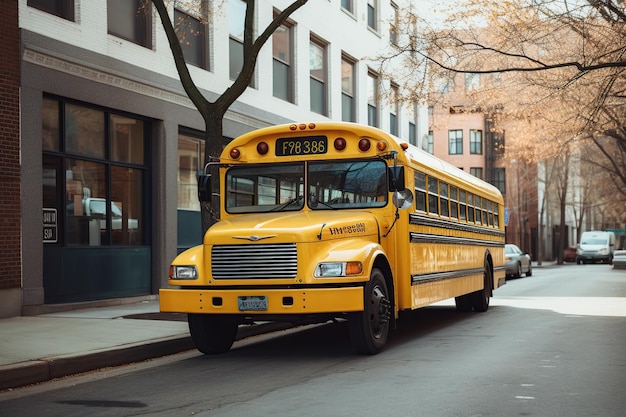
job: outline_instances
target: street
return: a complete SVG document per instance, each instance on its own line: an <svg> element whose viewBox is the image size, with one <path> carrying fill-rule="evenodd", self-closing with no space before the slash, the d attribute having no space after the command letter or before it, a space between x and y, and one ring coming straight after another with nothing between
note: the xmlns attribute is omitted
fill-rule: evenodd
<svg viewBox="0 0 626 417"><path fill-rule="evenodd" d="M626 271L613 269L610 265L569 265L536 267L531 277L508 280L507 285L495 291L489 311L485 313L458 313L450 301L402 315L386 349L376 356L360 356L353 353L345 323L341 322L266 335L237 342L229 353L216 356L204 356L195 351L147 362L73 377L0 393L0 415L9 417L28 416L268 416L498 416L604 416L623 416L626 405L623 389L626 384Z"/></svg>

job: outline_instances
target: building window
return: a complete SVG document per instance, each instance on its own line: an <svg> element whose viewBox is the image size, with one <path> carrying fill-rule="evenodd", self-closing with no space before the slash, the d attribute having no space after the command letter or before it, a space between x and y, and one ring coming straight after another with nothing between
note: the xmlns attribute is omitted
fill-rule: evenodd
<svg viewBox="0 0 626 417"><path fill-rule="evenodd" d="M327 78L326 45L314 39L311 39L309 53L310 75L310 105L311 111L327 116L328 115L327 94Z"/></svg>
<svg viewBox="0 0 626 417"><path fill-rule="evenodd" d="M493 184L504 196L506 193L506 179L505 168L495 167L492 171L492 178Z"/></svg>
<svg viewBox="0 0 626 417"><path fill-rule="evenodd" d="M482 137L482 130L470 129L469 133L470 135L470 154L483 154Z"/></svg>
<svg viewBox="0 0 626 417"><path fill-rule="evenodd" d="M462 130L449 130L449 155L459 155L463 154L463 137Z"/></svg>
<svg viewBox="0 0 626 417"><path fill-rule="evenodd" d="M478 178L483 179L483 168L481 167L470 167L470 174Z"/></svg>
<svg viewBox="0 0 626 417"><path fill-rule="evenodd" d="M183 52L186 63L208 70L209 70L209 48L207 25L199 19L175 8L174 15L175 16L174 23L175 27Z"/></svg>
<svg viewBox="0 0 626 417"><path fill-rule="evenodd" d="M480 74L476 73L465 73L465 87L466 91L472 91L477 90L480 86Z"/></svg>
<svg viewBox="0 0 626 417"><path fill-rule="evenodd" d="M429 131L425 141L423 141L422 145L422 149L431 154L434 154L434 140L433 131Z"/></svg>
<svg viewBox="0 0 626 417"><path fill-rule="evenodd" d="M228 14L229 36L229 75L231 80L235 80L238 76L243 66L243 43L245 26L246 3L241 0L228 0Z"/></svg>
<svg viewBox="0 0 626 417"><path fill-rule="evenodd" d="M277 28L272 35L273 55L273 95L286 101L294 103L293 87L292 52L292 27L284 24Z"/></svg>
<svg viewBox="0 0 626 417"><path fill-rule="evenodd" d="M417 130L416 125L413 121L409 121L409 127L408 125L409 133L409 143L413 145L417 145Z"/></svg>
<svg viewBox="0 0 626 417"><path fill-rule="evenodd" d="M349 12L349 13L353 14L354 10L353 9L353 1L355 0L341 0L341 8L345 11Z"/></svg>
<svg viewBox="0 0 626 417"><path fill-rule="evenodd" d="M342 57L341 68L342 92L342 121L355 122L355 98L354 94L355 88L355 62L346 57Z"/></svg>
<svg viewBox="0 0 626 417"><path fill-rule="evenodd" d="M65 224L59 242L65 246L137 246L145 244L145 227L144 214L146 163L145 122L141 119L50 98L43 98L43 147L45 164L56 165L63 171L60 197L55 206ZM47 188L44 183L44 195Z"/></svg>
<svg viewBox="0 0 626 417"><path fill-rule="evenodd" d="M399 11L398 6L392 2L391 5L393 15L389 30L389 40L392 45L398 45L398 33Z"/></svg>
<svg viewBox="0 0 626 417"><path fill-rule="evenodd" d="M108 33L118 37L148 48L152 48L152 13L151 4L142 0L107 0L107 15Z"/></svg>
<svg viewBox="0 0 626 417"><path fill-rule="evenodd" d="M399 131L398 126L399 102L399 94L397 85L391 85L391 93L390 112L389 116L390 130L390 134L398 136Z"/></svg>
<svg viewBox="0 0 626 417"><path fill-rule="evenodd" d="M378 18L378 14L377 1L379 0L367 0L367 21L368 27L376 31L378 30L377 22Z"/></svg>
<svg viewBox="0 0 626 417"><path fill-rule="evenodd" d="M73 21L75 20L74 7L74 0L28 0L27 5L45 12L58 16L67 20Z"/></svg>
<svg viewBox="0 0 626 417"><path fill-rule="evenodd" d="M205 141L189 135L179 134L178 143L178 208L193 211L200 211L201 209L198 197L197 176L199 172L202 172L203 168Z"/></svg>
<svg viewBox="0 0 626 417"><path fill-rule="evenodd" d="M368 104L368 125L378 127L378 111L379 91L378 93L379 83L378 76L372 72L368 72L367 82Z"/></svg>

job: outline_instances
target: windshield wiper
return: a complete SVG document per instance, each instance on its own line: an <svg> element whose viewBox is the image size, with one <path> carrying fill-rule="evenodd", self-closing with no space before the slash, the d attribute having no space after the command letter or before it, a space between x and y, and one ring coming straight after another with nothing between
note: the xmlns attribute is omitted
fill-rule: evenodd
<svg viewBox="0 0 626 417"><path fill-rule="evenodd" d="M311 192L309 195L309 206L312 208L316 208L318 204L321 204L333 210L336 210L337 208L327 202L321 201L313 194Z"/></svg>
<svg viewBox="0 0 626 417"><path fill-rule="evenodd" d="M304 195L300 195L296 197L291 199L280 205L272 209L271 211L280 211L286 208L291 205L299 202L303 200Z"/></svg>

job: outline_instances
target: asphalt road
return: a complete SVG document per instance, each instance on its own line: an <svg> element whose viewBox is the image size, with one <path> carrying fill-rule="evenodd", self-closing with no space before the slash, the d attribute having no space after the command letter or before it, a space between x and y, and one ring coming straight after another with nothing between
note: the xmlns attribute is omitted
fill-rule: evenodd
<svg viewBox="0 0 626 417"><path fill-rule="evenodd" d="M0 394L0 416L11 416L296 416L300 417L341 416L505 416L622 417L626 406L626 348L626 271L614 270L608 265L568 265L560 267L534 269L532 277L510 280L506 286L497 290L487 313L457 313L450 301L403 315L397 331L393 332L387 349L377 356L357 356L352 351L344 322L278 333L237 343L231 352L217 356L204 356L193 352L12 391Z"/></svg>

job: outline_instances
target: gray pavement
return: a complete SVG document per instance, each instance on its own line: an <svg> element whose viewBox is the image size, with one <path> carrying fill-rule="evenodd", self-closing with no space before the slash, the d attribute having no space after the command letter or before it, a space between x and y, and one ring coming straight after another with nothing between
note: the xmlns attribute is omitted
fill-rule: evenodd
<svg viewBox="0 0 626 417"><path fill-rule="evenodd" d="M189 333L186 313L160 313L157 299L127 304L58 312L53 313L0 319L0 391L42 382L66 376L145 360L195 349ZM237 336L238 340L255 335L286 328L285 324L266 324L252 326L241 326Z"/></svg>
<svg viewBox="0 0 626 417"><path fill-rule="evenodd" d="M0 391L42 382L66 376L145 360L195 349L189 333L186 313L159 313L158 298L125 304L112 305L0 319ZM240 326L237 340L290 327L287 323L266 323L252 326ZM534 261L533 268L552 267L556 265L551 261L539 266Z"/></svg>

